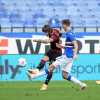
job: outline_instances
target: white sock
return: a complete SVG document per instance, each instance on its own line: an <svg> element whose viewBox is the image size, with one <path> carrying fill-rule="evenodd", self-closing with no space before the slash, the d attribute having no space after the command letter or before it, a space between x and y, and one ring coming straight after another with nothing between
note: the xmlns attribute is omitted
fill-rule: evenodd
<svg viewBox="0 0 100 100"><path fill-rule="evenodd" d="M80 87L82 84L83 83L76 78L72 76L70 80L71 81L74 83L79 85Z"/></svg>
<svg viewBox="0 0 100 100"><path fill-rule="evenodd" d="M42 70L44 71L38 71L40 72L36 74L33 78L39 77L47 75L47 74L46 70Z"/></svg>

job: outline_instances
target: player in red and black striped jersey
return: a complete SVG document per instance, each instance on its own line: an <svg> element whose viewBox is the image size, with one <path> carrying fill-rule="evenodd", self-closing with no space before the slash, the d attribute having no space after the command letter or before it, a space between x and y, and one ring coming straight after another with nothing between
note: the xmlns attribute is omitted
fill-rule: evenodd
<svg viewBox="0 0 100 100"><path fill-rule="evenodd" d="M50 48L43 58L41 60L39 64L36 69L30 70L28 70L28 74L30 78L33 78L35 74L36 76L37 72L38 74L40 70L44 68L45 63L48 61L51 63L56 60L56 58L62 55L62 49L57 46L58 43L59 45L61 41L60 40L61 35L59 31L59 27L60 28L58 24L55 25L55 23L49 22L51 24L47 25L44 25L44 27L42 29L43 32L48 33L47 36L50 38L46 40L33 40L34 42L49 43L50 43ZM52 76L52 73L49 73L47 76L45 83L45 84L49 85L48 84Z"/></svg>

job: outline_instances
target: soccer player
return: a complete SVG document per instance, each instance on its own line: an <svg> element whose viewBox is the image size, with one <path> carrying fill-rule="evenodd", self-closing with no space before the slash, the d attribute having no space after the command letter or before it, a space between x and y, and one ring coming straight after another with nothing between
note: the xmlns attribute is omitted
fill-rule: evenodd
<svg viewBox="0 0 100 100"><path fill-rule="evenodd" d="M31 70L33 69L28 70L28 75L30 78L34 78L34 74L35 76L38 72L39 73L40 70L44 68L45 63L48 61L51 63L53 62L51 61L55 61L57 57L61 56L62 55L62 51L61 48L57 47L56 44L57 42L59 44L60 43L60 39L61 35L59 31L60 26L60 22L59 21L55 19L51 19L49 22L49 25L45 25L42 30L44 32L49 34L46 35L50 38L47 40L42 40L44 39L38 40L33 40L34 42L49 43L50 43L50 49L49 50L41 60L39 64L36 69ZM49 73L47 76L45 83L46 84L48 84L52 76L52 73Z"/></svg>
<svg viewBox="0 0 100 100"><path fill-rule="evenodd" d="M62 25L64 30L66 33L66 35L65 46L61 46L64 48L64 55L62 55L62 56L57 58L55 62L50 65L49 70L50 74L52 72L54 68L60 66L58 65L62 66L62 75L63 79L64 79L79 85L81 89L87 88L85 87L88 86L84 83L80 81L71 75L70 72L72 67L73 61L77 58L78 46L78 45L73 33L69 30L70 28L70 23L71 25L70 20L66 20L66 19L62 21Z"/></svg>
<svg viewBox="0 0 100 100"><path fill-rule="evenodd" d="M70 72L72 67L73 61L74 60L77 58L78 45L73 33L70 31L70 23L71 25L70 21L65 19L65 20L62 21L62 25L64 30L66 33L66 37L65 46L63 46L59 44L58 45L59 47L64 48L64 55L60 56L61 57L56 58L56 61L52 63L49 67L48 73L52 73L55 67L56 68L60 66L62 66L62 75L63 79L64 79L79 85L81 89L83 89L87 87L88 86L84 83L80 81L71 75ZM44 83L41 89L42 90L47 90L48 86L49 85ZM42 72L41 76L43 74Z"/></svg>

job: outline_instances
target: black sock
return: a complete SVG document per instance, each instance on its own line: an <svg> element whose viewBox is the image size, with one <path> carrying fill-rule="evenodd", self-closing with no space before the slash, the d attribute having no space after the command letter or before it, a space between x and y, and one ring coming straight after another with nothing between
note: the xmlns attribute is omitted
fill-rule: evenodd
<svg viewBox="0 0 100 100"><path fill-rule="evenodd" d="M45 81L45 84L48 85L52 77L52 74L54 73L50 72L49 72Z"/></svg>
<svg viewBox="0 0 100 100"><path fill-rule="evenodd" d="M44 65L45 65L45 61L43 60L41 60L41 61L37 67L38 70L39 68L39 70L43 69Z"/></svg>

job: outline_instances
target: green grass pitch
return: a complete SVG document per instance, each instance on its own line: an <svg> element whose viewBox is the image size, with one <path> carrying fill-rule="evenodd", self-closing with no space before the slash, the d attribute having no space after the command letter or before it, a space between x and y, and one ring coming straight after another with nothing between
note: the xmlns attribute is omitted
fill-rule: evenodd
<svg viewBox="0 0 100 100"><path fill-rule="evenodd" d="M30 82L0 82L0 100L100 100L100 85L96 85L95 81L84 81L87 83L88 87L88 88L82 91L80 89L78 86L68 83L70 82L64 81L52 81L49 85L49 87L47 91L40 91L39 88L41 87L42 83L43 82L38 82L32 81Z"/></svg>

